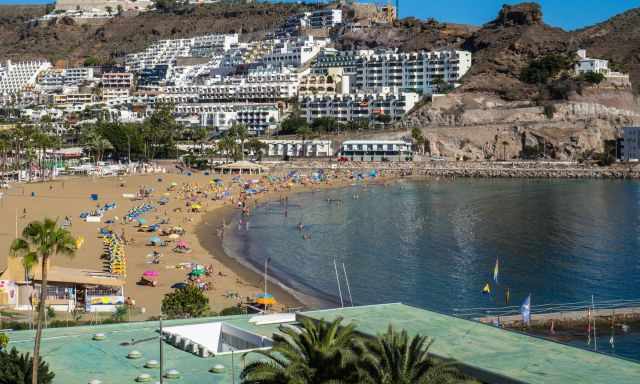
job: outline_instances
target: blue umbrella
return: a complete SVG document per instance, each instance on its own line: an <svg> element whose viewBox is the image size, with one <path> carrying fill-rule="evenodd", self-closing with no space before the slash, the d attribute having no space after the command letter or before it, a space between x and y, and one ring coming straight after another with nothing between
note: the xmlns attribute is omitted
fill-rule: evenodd
<svg viewBox="0 0 640 384"><path fill-rule="evenodd" d="M154 244L158 243L162 243L162 241L159 237L155 236L154 236L152 237L151 237L149 241Z"/></svg>

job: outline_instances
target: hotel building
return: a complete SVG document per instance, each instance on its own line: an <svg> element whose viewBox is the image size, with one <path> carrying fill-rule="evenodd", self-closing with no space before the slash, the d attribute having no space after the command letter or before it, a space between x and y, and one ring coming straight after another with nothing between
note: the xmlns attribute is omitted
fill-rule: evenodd
<svg viewBox="0 0 640 384"><path fill-rule="evenodd" d="M351 140L343 142L340 152L341 156L353 161L408 161L412 159L413 155L412 145L410 142L400 141L368 140Z"/></svg>

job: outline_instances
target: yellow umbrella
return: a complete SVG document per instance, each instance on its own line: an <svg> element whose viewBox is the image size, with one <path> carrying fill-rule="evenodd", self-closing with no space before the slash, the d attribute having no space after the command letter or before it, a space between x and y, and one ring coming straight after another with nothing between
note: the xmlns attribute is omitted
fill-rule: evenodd
<svg viewBox="0 0 640 384"><path fill-rule="evenodd" d="M192 209L196 209L198 210L202 208L203 207L199 204L192 204L191 207Z"/></svg>
<svg viewBox="0 0 640 384"><path fill-rule="evenodd" d="M80 249L82 246L85 240L83 236L78 236L80 237L76 238L75 244L77 249Z"/></svg>

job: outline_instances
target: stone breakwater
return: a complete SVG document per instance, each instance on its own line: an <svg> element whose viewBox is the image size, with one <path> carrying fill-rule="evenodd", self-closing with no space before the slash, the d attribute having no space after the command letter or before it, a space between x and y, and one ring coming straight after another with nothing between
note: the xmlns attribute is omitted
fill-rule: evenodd
<svg viewBox="0 0 640 384"><path fill-rule="evenodd" d="M551 178L574 179L640 179L640 165L617 165L606 167L593 166L570 162L460 162L438 161L410 162L351 162L341 163L322 161L315 161L282 163L277 167L292 170L308 171L320 169L330 171L342 170L343 171L360 172L376 170L387 176L416 176L453 178L457 177L474 178Z"/></svg>

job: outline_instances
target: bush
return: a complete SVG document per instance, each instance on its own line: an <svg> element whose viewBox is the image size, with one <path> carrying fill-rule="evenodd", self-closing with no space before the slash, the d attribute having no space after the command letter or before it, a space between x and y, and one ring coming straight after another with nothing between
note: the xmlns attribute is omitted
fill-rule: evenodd
<svg viewBox="0 0 640 384"><path fill-rule="evenodd" d="M538 59L532 60L525 69L521 72L520 80L526 83L533 84L544 84L564 71L571 70L573 65L573 61L565 55L551 54Z"/></svg>
<svg viewBox="0 0 640 384"><path fill-rule="evenodd" d="M29 353L21 354L14 348L9 352L0 352L0 383L5 384L32 384L32 367L33 361ZM55 374L49 370L48 364L44 360L40 359L40 365L38 371L38 384L52 384Z"/></svg>
<svg viewBox="0 0 640 384"><path fill-rule="evenodd" d="M242 308L237 306L233 306L231 307L225 308L218 314L221 316L229 316L246 314L246 311Z"/></svg>
<svg viewBox="0 0 640 384"><path fill-rule="evenodd" d="M9 338L7 334L5 333L0 333L0 351L2 351L7 347L9 342Z"/></svg>
<svg viewBox="0 0 640 384"><path fill-rule="evenodd" d="M161 311L170 318L182 318L201 317L207 315L209 311L209 300L200 289L192 285L188 285L186 288L177 290L173 292L166 294L162 302Z"/></svg>
<svg viewBox="0 0 640 384"><path fill-rule="evenodd" d="M544 114L548 119L552 119L557 111L555 105L553 104L545 104L543 108L543 112Z"/></svg>
<svg viewBox="0 0 640 384"><path fill-rule="evenodd" d="M592 72L588 72L580 76L580 80L582 80L588 83L595 85L599 84L603 81L605 80L605 76L601 73Z"/></svg>

